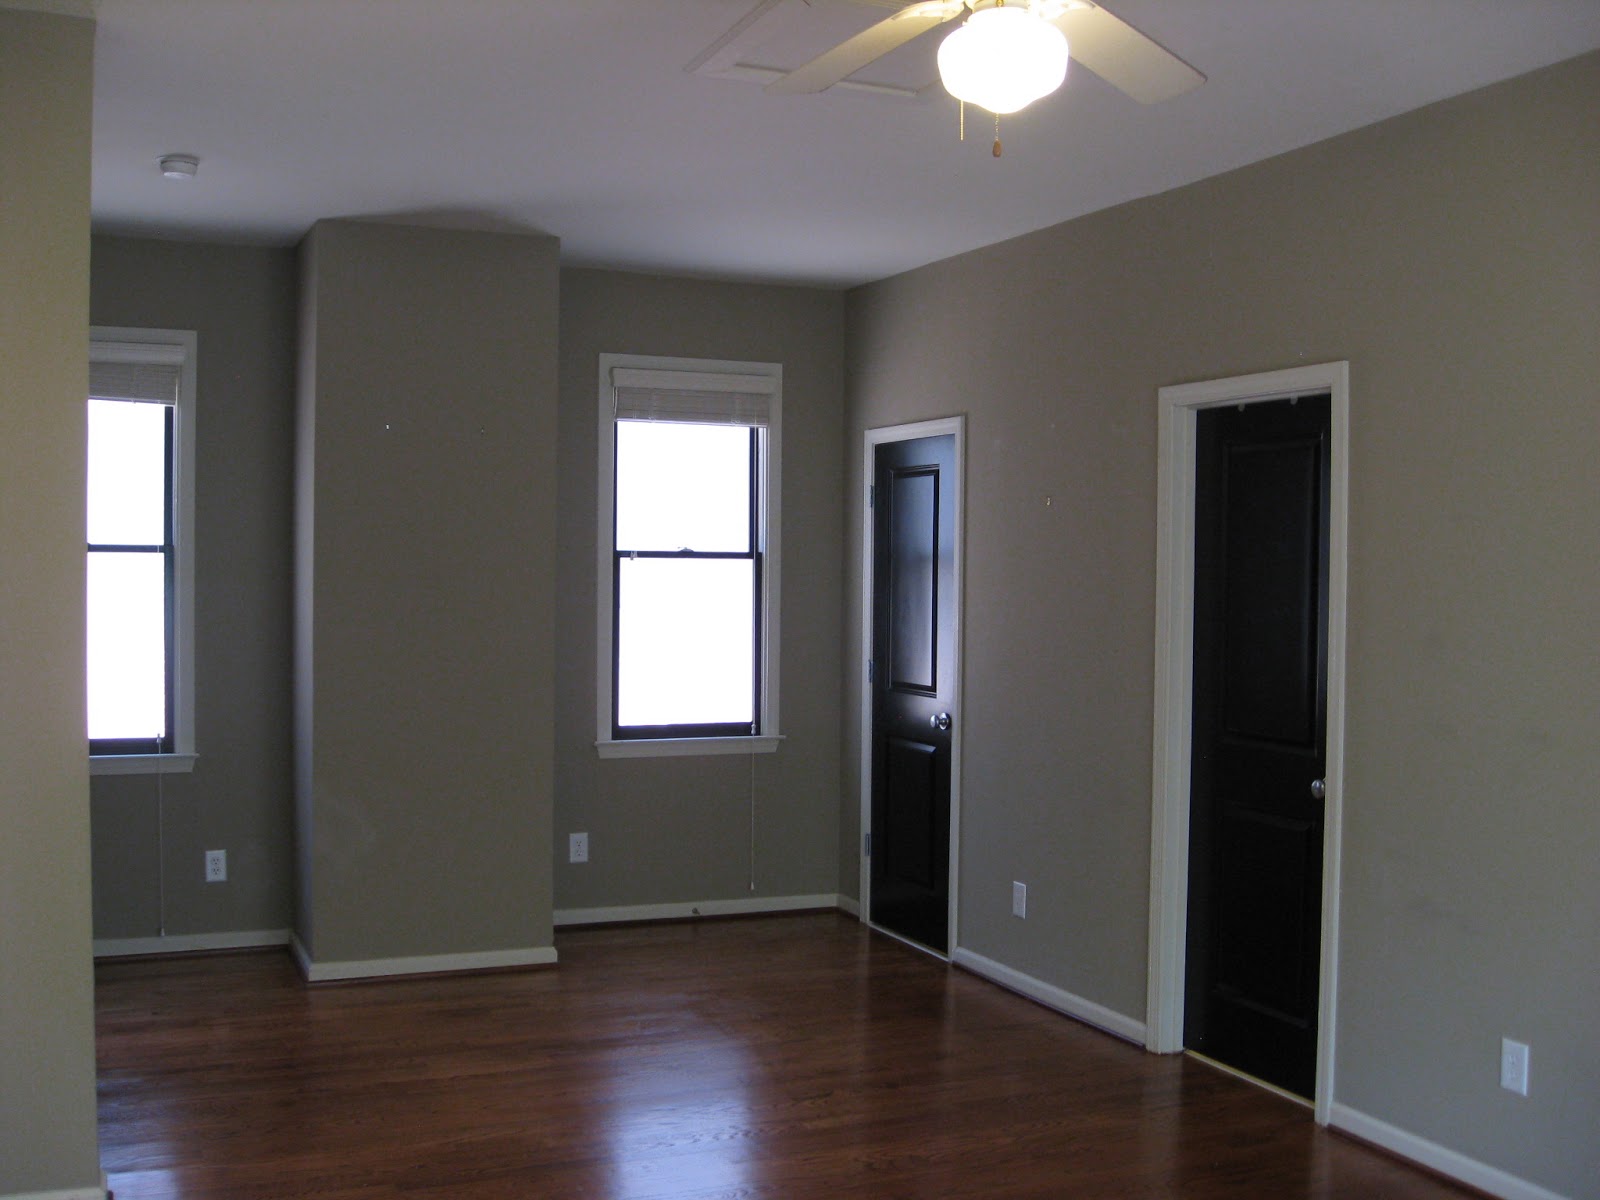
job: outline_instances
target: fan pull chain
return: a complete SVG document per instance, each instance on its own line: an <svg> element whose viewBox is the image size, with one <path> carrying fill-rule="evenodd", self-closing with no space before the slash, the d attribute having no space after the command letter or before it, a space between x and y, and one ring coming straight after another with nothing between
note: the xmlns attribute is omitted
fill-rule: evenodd
<svg viewBox="0 0 1600 1200"><path fill-rule="evenodd" d="M1000 158L1002 154L1002 145L1000 137L1000 118L998 112L995 116L995 136L992 151L993 157Z"/></svg>
<svg viewBox="0 0 1600 1200"><path fill-rule="evenodd" d="M964 142L965 138L965 104L964 100L958 100L958 124L959 136L958 140Z"/></svg>

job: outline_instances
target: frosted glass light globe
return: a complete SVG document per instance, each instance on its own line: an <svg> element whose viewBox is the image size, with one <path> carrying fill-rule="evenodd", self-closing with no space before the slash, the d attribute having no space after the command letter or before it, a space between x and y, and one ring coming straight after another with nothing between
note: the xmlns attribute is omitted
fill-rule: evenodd
<svg viewBox="0 0 1600 1200"><path fill-rule="evenodd" d="M1067 40L1059 28L1020 6L1003 6L979 10L943 41L938 52L938 66L943 84L954 97L998 114L1012 113L1057 89L1065 79L1069 55Z"/></svg>

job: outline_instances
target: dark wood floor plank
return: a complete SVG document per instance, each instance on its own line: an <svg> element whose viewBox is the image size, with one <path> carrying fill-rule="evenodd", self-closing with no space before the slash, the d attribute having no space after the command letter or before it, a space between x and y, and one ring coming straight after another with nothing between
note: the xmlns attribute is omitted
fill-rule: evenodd
<svg viewBox="0 0 1600 1200"><path fill-rule="evenodd" d="M101 964L97 983L102 1157L118 1200L528 1200L796 1200L1134 1197L1443 1200L1471 1194L1314 1127L1307 1110L1196 1063L1148 1054L831 915L575 931L560 934L561 966L549 970L305 988L284 954L263 954Z"/></svg>

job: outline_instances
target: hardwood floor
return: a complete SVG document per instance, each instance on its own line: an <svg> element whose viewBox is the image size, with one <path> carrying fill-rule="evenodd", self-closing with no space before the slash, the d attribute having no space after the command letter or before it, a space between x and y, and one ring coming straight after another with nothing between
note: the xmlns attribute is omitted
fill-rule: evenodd
<svg viewBox="0 0 1600 1200"><path fill-rule="evenodd" d="M1364 1198L1443 1200L1472 1194L1315 1127L1307 1110L1192 1061L1149 1055L827 913L792 917L561 932L561 966L549 970L306 988L283 953L101 964L97 984L102 1157L117 1200L461 1198L465 1200L676 1200L1007 1197Z"/></svg>

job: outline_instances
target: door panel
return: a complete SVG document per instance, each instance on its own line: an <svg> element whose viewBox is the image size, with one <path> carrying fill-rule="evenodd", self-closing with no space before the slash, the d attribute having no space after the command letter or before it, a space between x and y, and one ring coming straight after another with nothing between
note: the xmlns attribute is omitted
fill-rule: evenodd
<svg viewBox="0 0 1600 1200"><path fill-rule="evenodd" d="M1321 845L1312 845L1314 824L1236 808L1225 816L1228 827L1217 898L1216 987L1237 1001L1252 1004L1290 1021L1304 1023L1315 1015L1305 1008L1304 978L1279 968L1278 957L1304 964L1309 949L1314 960L1316 937L1309 937L1301 917L1301 900L1316 870ZM1272 955L1262 953L1268 947L1278 948Z"/></svg>
<svg viewBox="0 0 1600 1200"><path fill-rule="evenodd" d="M888 590L891 615L889 654L890 679L896 689L930 693L936 692L938 580L936 575L938 540L938 470L891 470L888 500L892 552L888 564Z"/></svg>
<svg viewBox="0 0 1600 1200"><path fill-rule="evenodd" d="M936 763L938 750L934 745L893 737L886 740L885 833L882 844L884 877L888 880L927 890L936 889L939 859L936 848L940 832L937 827L937 807L926 802L937 787Z"/></svg>
<svg viewBox="0 0 1600 1200"><path fill-rule="evenodd" d="M1185 1045L1302 1096L1314 1089L1321 912L1323 812L1312 784L1325 774L1329 399L1323 396L1206 410L1197 419L1195 627Z"/></svg>
<svg viewBox="0 0 1600 1200"><path fill-rule="evenodd" d="M939 720L951 710L954 697L954 436L940 436L880 444L874 452L874 505L871 861L870 921L945 954L948 950L950 799L950 732Z"/></svg>
<svg viewBox="0 0 1600 1200"><path fill-rule="evenodd" d="M1223 721L1228 734L1313 749L1318 736L1316 696L1319 652L1317 522L1322 506L1314 501L1320 478L1321 446L1316 438L1283 443L1233 442L1226 443L1223 569L1242 585L1225 588L1222 636ZM1275 631L1271 641L1255 635L1266 628Z"/></svg>

